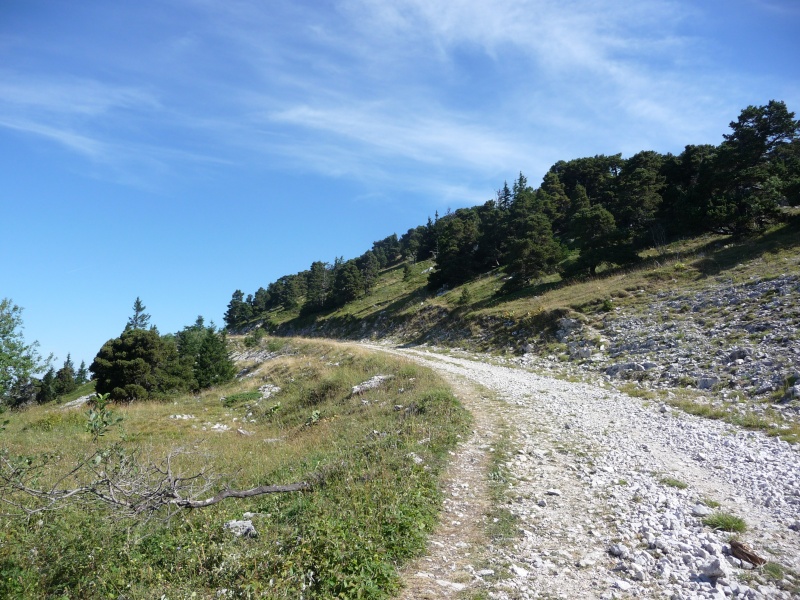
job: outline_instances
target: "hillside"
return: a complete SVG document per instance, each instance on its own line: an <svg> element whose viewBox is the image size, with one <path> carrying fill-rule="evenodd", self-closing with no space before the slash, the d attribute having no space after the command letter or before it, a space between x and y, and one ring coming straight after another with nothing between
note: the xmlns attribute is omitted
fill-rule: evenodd
<svg viewBox="0 0 800 600"><path fill-rule="evenodd" d="M297 311L272 311L266 329L254 322L243 337L233 337L238 373L234 381L202 392L114 406L111 414L63 405L44 405L13 413L5 425L0 473L2 593L9 597L155 597L328 597L495 599L527 598L688 597L792 598L800 594L799 495L800 240L797 217L747 240L715 235L688 239L643 252L638 264L575 280L549 276L511 294L499 294L507 275L494 270L439 294L427 288L428 262L382 270L370 294L334 310L302 315ZM257 489L266 485L303 486L291 493L220 500L201 510L177 510L176 500L212 501L227 490ZM738 528L763 568L736 556L728 532ZM370 342L368 349L320 340L286 339L289 334ZM404 354L403 361L373 351ZM116 485L108 495L97 486Z"/></svg>
<svg viewBox="0 0 800 600"><path fill-rule="evenodd" d="M493 352L521 364L534 355L556 370L593 373L648 390L696 390L714 393L714 398L732 403L753 399L770 402L788 418L796 417L800 391L793 386L800 378L800 220L797 216L757 237L739 240L724 236L706 236L685 240L644 252L639 266L613 269L579 280L561 281L557 275L542 279L512 295L498 295L504 275L497 270L443 293L433 294L426 289L426 275L432 267L430 261L416 264L404 279L402 265L383 270L372 294L338 309L310 316L284 311L271 313L272 331L279 334L330 337L354 340L377 340L399 344L424 344ZM763 411L768 404L758 403L755 410Z"/></svg>

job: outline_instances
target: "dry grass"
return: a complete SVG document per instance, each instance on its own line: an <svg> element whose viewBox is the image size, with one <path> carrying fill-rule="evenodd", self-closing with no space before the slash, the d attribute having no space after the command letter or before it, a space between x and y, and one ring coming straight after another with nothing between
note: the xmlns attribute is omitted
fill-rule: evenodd
<svg viewBox="0 0 800 600"><path fill-rule="evenodd" d="M352 597L385 598L399 585L395 567L424 550L426 535L433 529L440 500L437 479L451 448L466 431L468 416L433 372L401 360L339 345L297 340L290 343L292 354L258 365L249 376L221 389L173 398L170 402L137 403L113 408L123 419L121 427L110 430L99 443L104 447L120 446L156 463L179 447L184 449L172 467L189 475L205 468L222 477L208 494L223 487L241 489L311 480L315 491L227 501L205 509L185 512L165 523L157 518L145 523L119 518L98 503L68 505L56 512L40 514L39 526L22 519L3 518L0 527L0 597L159 597L163 592L170 597L215 597L223 587L239 597L296 598L304 587L306 598ZM37 408L13 414L1 440L9 455L39 457L46 449L56 453L35 483L46 488L55 478L95 449L86 428L86 409ZM241 518L245 510L269 516L254 520L260 536L253 540L237 539L222 530L224 521ZM268 383L282 388L274 397L254 400L251 393L229 406L220 399L251 392ZM351 387L379 373L393 376L384 385L360 395L351 395ZM223 432L212 429L217 423L230 427ZM172 415L194 415L194 419L173 419Z"/></svg>

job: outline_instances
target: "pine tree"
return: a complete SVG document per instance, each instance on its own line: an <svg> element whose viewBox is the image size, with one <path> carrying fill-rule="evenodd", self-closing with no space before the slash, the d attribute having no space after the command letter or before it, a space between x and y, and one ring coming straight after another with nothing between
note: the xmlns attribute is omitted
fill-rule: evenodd
<svg viewBox="0 0 800 600"><path fill-rule="evenodd" d="M360 268L364 294L369 294L373 288L378 278L380 266L378 258L373 251L368 251L358 260L358 267Z"/></svg>
<svg viewBox="0 0 800 600"><path fill-rule="evenodd" d="M333 300L336 306L340 306L357 299L363 295L364 286L362 272L354 261L348 261L337 271L333 286Z"/></svg>
<svg viewBox="0 0 800 600"><path fill-rule="evenodd" d="M715 161L716 183L707 215L714 228L719 231L739 234L760 229L777 216L780 202L789 188L793 176L785 172L784 152L800 139L800 121L794 120L794 112L789 112L783 102L770 101L767 106L749 106L742 111L737 121L729 123L733 133L724 135L725 141L719 146Z"/></svg>
<svg viewBox="0 0 800 600"><path fill-rule="evenodd" d="M192 379L191 367L181 360L174 336L161 336L155 328L145 329L128 329L118 338L112 339L105 343L98 353L89 369L94 375L97 394L110 393L112 400L127 401L160 397L168 393L189 389Z"/></svg>
<svg viewBox="0 0 800 600"><path fill-rule="evenodd" d="M513 198L512 193L506 181L505 181L503 186L504 187L497 191L497 207L502 211L506 211L510 208Z"/></svg>
<svg viewBox="0 0 800 600"><path fill-rule="evenodd" d="M88 371L84 361L82 360L79 368L76 374L75 379L77 385L79 386L87 383L88 379Z"/></svg>
<svg viewBox="0 0 800 600"><path fill-rule="evenodd" d="M146 329L149 325L150 315L144 312L146 308L138 296L137 297L133 306L134 314L128 320L125 330L134 329Z"/></svg>
<svg viewBox="0 0 800 600"><path fill-rule="evenodd" d="M213 325L206 328L194 363L193 373L195 381L200 390L232 380L236 372L235 364L231 358L228 350L226 336L224 331L217 332Z"/></svg>
<svg viewBox="0 0 800 600"><path fill-rule="evenodd" d="M235 330L245 325L252 316L252 306L245 301L244 294L241 290L236 290L233 294L231 300L228 305L228 309L224 316L224 320L229 330Z"/></svg>
<svg viewBox="0 0 800 600"><path fill-rule="evenodd" d="M58 395L63 395L72 392L77 386L75 379L75 370L69 353L61 369L58 370L55 375L54 389Z"/></svg>
<svg viewBox="0 0 800 600"><path fill-rule="evenodd" d="M57 396L55 388L55 370L51 367L44 375L39 383L38 389L36 395L36 403L43 404L55 400Z"/></svg>
<svg viewBox="0 0 800 600"><path fill-rule="evenodd" d="M504 291L513 291L522 288L532 280L546 274L554 272L563 255L563 250L558 241L554 238L551 223L538 201L535 193L531 191L519 195L511 209L512 223L505 260L507 266L506 271L511 277L504 286Z"/></svg>
<svg viewBox="0 0 800 600"><path fill-rule="evenodd" d="M308 311L315 312L323 309L326 305L330 291L331 283L330 265L321 261L314 261L308 271L306 300L304 308Z"/></svg>

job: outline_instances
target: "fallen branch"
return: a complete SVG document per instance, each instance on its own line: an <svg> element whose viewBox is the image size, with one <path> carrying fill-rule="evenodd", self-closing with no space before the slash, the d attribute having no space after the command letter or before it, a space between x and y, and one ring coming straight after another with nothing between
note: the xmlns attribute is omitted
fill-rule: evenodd
<svg viewBox="0 0 800 600"><path fill-rule="evenodd" d="M222 491L213 497L203 500L179 499L174 499L171 503L177 506L185 508L203 508L217 503L227 498L244 498L261 495L277 493L284 493L302 491L309 491L313 488L310 484L302 482L300 483L281 485L267 485L254 488L247 490L233 490L227 489Z"/></svg>
<svg viewBox="0 0 800 600"><path fill-rule="evenodd" d="M11 507L19 515L28 517L41 512L57 510L71 503L82 502L96 503L110 508L113 516L132 518L143 516L149 518L166 508L166 519L179 510L203 508L219 503L227 498L245 498L267 494L311 491L312 485L305 482L280 485L266 485L244 490L224 489L213 496L200 500L220 484L221 475L203 470L188 476L173 473L173 462L176 457L193 452L178 448L169 453L161 465L140 461L136 452L129 452L120 445L115 445L87 455L49 488L41 488L35 484L41 477L50 457L37 463L27 460L15 461L0 452L0 503Z"/></svg>

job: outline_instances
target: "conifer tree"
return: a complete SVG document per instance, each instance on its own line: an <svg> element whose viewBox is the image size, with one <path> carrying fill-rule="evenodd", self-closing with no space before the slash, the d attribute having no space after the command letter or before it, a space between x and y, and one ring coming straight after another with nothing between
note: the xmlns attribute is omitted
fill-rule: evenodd
<svg viewBox="0 0 800 600"><path fill-rule="evenodd" d="M332 294L335 305L340 306L357 299L363 295L364 286L362 272L354 261L348 261L337 271L333 286L333 290Z"/></svg>
<svg viewBox="0 0 800 600"><path fill-rule="evenodd" d="M360 268L364 294L369 294L373 288L378 278L380 266L379 260L373 251L370 250L361 257L358 262L358 267Z"/></svg>
<svg viewBox="0 0 800 600"><path fill-rule="evenodd" d="M79 386L87 383L88 379L88 371L86 366L85 361L82 360L78 370L75 377L76 384Z"/></svg>
<svg viewBox="0 0 800 600"><path fill-rule="evenodd" d="M321 261L315 261L312 264L308 273L305 309L313 312L321 310L326 306L330 291L331 283L330 265Z"/></svg>
<svg viewBox="0 0 800 600"><path fill-rule="evenodd" d="M133 306L134 314L129 318L125 330L134 329L146 329L149 325L150 315L144 312L146 308L138 296L137 297Z"/></svg>
<svg viewBox="0 0 800 600"><path fill-rule="evenodd" d="M240 290L236 290L233 294L227 310L224 316L224 320L229 330L234 330L244 325L252 316L252 306L244 300L244 293Z"/></svg>
<svg viewBox="0 0 800 600"><path fill-rule="evenodd" d="M101 394L110 393L112 399L118 401L128 401L158 397L176 391L180 391L189 388L192 380L191 366L180 360L175 337L161 336L155 328L145 329L127 329L119 338L111 339L103 345L89 368L96 381L96 391Z"/></svg>
<svg viewBox="0 0 800 600"><path fill-rule="evenodd" d="M213 324L204 330L204 334L199 347L193 369L193 373L196 384L199 389L203 389L231 381L236 373L236 367L228 352L226 336L224 331L216 331Z"/></svg>
<svg viewBox="0 0 800 600"><path fill-rule="evenodd" d="M56 372L54 386L55 390L58 395L62 395L67 394L74 390L77 386L75 379L75 370L69 352L62 367Z"/></svg>
<svg viewBox="0 0 800 600"><path fill-rule="evenodd" d="M510 212L512 228L509 233L509 240L504 262L508 265L506 271L511 277L504 286L504 291L512 291L522 288L532 280L545 274L554 272L557 264L563 255L563 250L558 241L554 238L551 223L537 197L536 193L529 189L527 192L520 192L517 196Z"/></svg>
<svg viewBox="0 0 800 600"><path fill-rule="evenodd" d="M800 121L794 119L794 112L789 112L783 102L770 101L767 106L749 106L742 111L737 121L729 123L733 133L724 135L725 141L719 146L715 163L716 184L707 216L718 231L740 234L761 228L778 214L779 204L788 188L787 182L792 176L783 170L786 164L782 159L787 148L791 148L800 137Z"/></svg>
<svg viewBox="0 0 800 600"><path fill-rule="evenodd" d="M36 395L36 403L43 404L55 400L57 396L55 388L55 370L51 367L44 375L39 383L38 389Z"/></svg>

